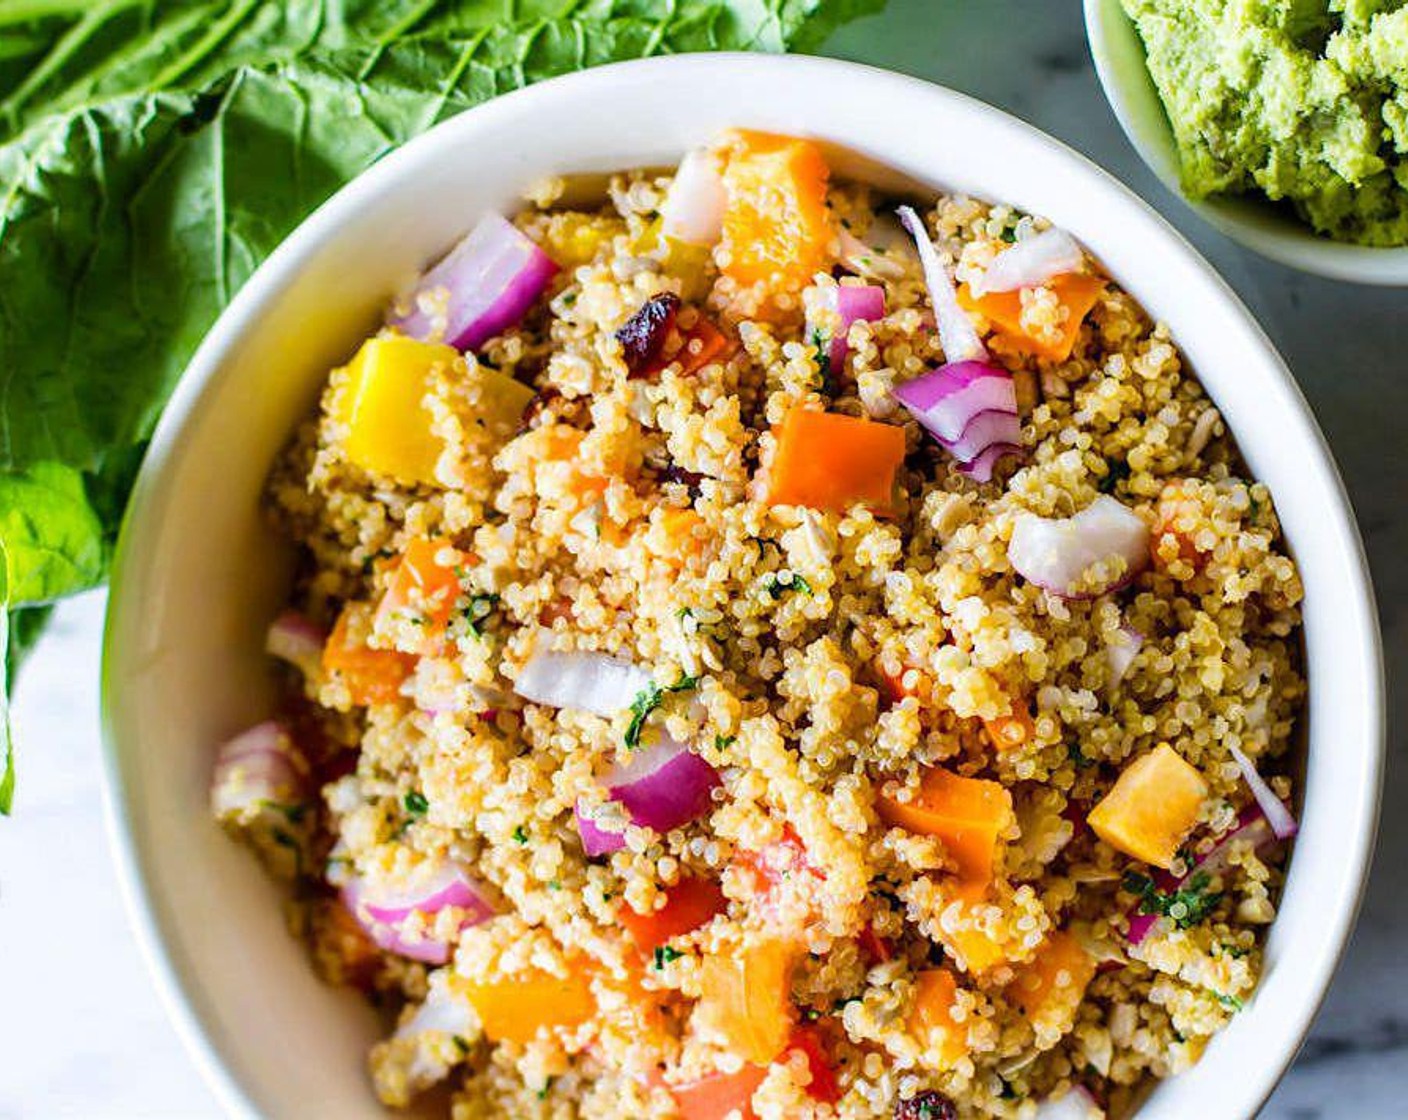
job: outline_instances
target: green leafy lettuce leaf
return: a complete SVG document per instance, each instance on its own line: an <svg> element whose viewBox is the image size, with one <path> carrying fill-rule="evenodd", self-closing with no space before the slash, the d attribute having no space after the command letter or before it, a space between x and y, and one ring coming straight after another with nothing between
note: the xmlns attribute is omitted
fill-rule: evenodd
<svg viewBox="0 0 1408 1120"><path fill-rule="evenodd" d="M811 50L844 21L878 9L884 0L128 0L0 0L0 548L5 556L0 604L10 615L0 631L0 650L32 642L42 624L42 605L102 582L128 489L146 441L179 374L221 309L278 242L336 189L402 142L474 104L537 80L607 62L652 54L716 49ZM7 760L0 809L5 811L13 779L0 680L0 749Z"/></svg>

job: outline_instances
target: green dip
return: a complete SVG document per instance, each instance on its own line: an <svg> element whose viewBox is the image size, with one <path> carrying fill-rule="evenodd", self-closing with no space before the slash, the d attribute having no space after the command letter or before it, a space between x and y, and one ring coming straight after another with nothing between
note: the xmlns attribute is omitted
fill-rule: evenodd
<svg viewBox="0 0 1408 1120"><path fill-rule="evenodd" d="M1172 124L1180 155L1183 190L1192 198L1259 190L1274 200L1287 200L1317 230L1335 239L1379 246L1408 245L1408 0L1121 0L1145 43L1149 68Z"/></svg>

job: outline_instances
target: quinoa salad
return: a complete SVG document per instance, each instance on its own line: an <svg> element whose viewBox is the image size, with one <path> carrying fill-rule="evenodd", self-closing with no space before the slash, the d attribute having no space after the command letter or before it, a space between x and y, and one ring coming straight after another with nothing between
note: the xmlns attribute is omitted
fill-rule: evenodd
<svg viewBox="0 0 1408 1120"><path fill-rule="evenodd" d="M1300 666L1300 584L1266 487L1249 477L1223 421L1168 336L1066 232L1004 204L951 195L901 201L833 175L822 147L804 140L735 130L671 169L622 172L589 202L565 179L533 184L516 216L489 214L390 305L380 329L347 356L271 473L267 505L302 557L288 606L267 631L284 696L276 714L219 747L210 791L214 816L289 884L288 921L322 978L363 991L386 1025L369 1058L370 1085L388 1107L429 1104L454 1117L915 1120L1000 1117L1080 1120L1131 1115L1153 1082L1186 1069L1254 995L1294 825L1289 769L1306 689Z"/></svg>

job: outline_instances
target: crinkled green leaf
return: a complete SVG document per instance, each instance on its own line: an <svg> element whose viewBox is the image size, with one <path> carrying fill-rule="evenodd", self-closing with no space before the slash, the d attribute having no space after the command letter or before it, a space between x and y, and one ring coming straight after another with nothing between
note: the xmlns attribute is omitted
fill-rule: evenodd
<svg viewBox="0 0 1408 1120"><path fill-rule="evenodd" d="M466 107L534 81L601 63L659 53L721 49L811 49L841 23L882 6L881 0L240 0L0 0L0 546L8 552L5 605L41 604L101 581L136 464L175 381L220 310L279 241L332 192L395 146ZM32 639L40 616L31 611L0 627L0 650L19 634ZM2 792L10 787L8 732L0 730L7 766Z"/></svg>

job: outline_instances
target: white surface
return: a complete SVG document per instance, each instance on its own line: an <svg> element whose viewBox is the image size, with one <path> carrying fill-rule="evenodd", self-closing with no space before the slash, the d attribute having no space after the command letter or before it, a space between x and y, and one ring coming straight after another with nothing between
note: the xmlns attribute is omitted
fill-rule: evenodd
<svg viewBox="0 0 1408 1120"><path fill-rule="evenodd" d="M1051 130L1115 171L1179 223L1251 303L1305 386L1346 471L1375 564L1393 681L1396 726L1377 871L1354 944L1304 1053L1262 1115L1268 1120L1402 1117L1408 1097L1408 963L1402 950L1408 922L1408 871L1401 857L1408 840L1408 768L1402 759L1408 643L1402 604L1408 600L1408 520L1400 501L1408 489L1408 456L1402 451L1401 418L1408 413L1408 379L1403 378L1398 326L1405 308L1403 294L1330 284L1255 260L1201 224L1162 189L1123 140L1088 66L1076 0L984 0L980 3L892 0L889 13L841 33L834 50L944 80ZM18 816L0 824L0 1118L63 1116L118 1120L150 1116L215 1117L216 1109L162 1013L121 913L99 807L96 709L100 598L89 596L61 608L51 635L27 668L19 690L18 717L23 737Z"/></svg>

